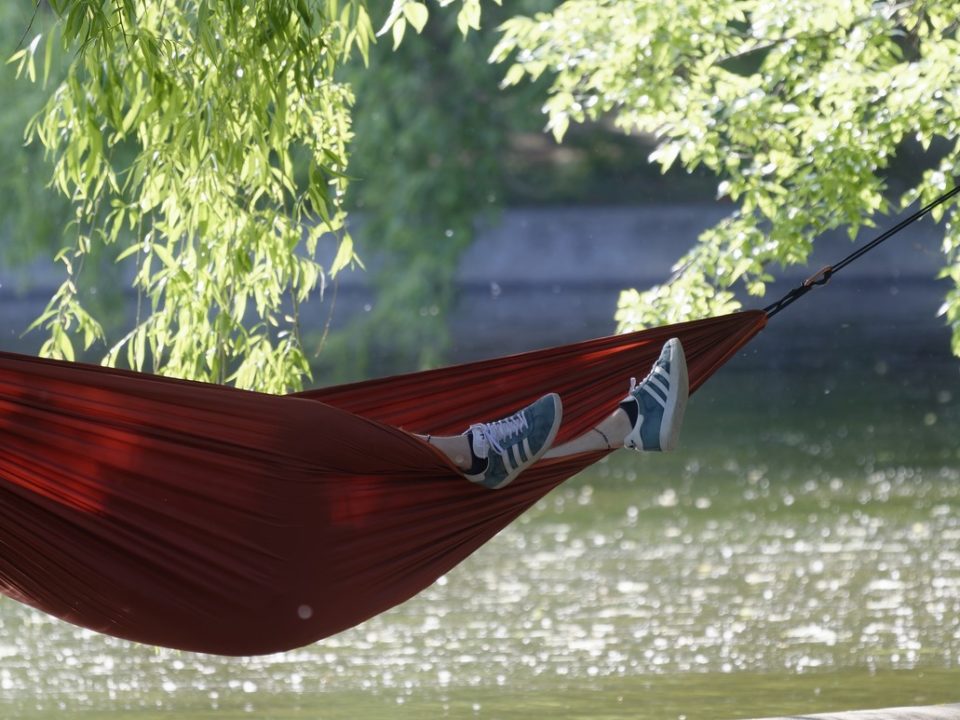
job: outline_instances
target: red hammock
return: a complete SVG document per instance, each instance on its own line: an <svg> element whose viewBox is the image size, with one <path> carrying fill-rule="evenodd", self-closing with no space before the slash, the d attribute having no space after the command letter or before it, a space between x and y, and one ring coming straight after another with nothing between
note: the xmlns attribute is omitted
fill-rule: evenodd
<svg viewBox="0 0 960 720"><path fill-rule="evenodd" d="M605 417L624 394L629 376L645 374L666 338L680 336L687 354L693 391L766 325L764 312L747 312L476 363L287 396L272 396L229 388L0 353L0 592L77 625L134 641L208 653L246 655L288 650L344 630L413 596L463 560L558 484L603 456L597 453L538 463L503 490L490 491L464 480L437 451L402 430L439 434L461 432L468 423L507 415L548 391L560 392L565 409L558 444L582 433Z"/></svg>

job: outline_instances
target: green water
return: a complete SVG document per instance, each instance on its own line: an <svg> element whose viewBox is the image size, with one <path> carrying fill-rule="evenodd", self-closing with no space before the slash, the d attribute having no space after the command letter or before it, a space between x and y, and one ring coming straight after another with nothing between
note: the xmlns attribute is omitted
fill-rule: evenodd
<svg viewBox="0 0 960 720"><path fill-rule="evenodd" d="M825 357L809 349L775 354L761 340L692 399L682 451L665 458L619 454L564 485L457 569L415 599L351 631L295 652L260 658L218 658L136 646L65 625L9 601L0 601L0 717L29 719L69 718L533 718L728 719L871 707L960 701L960 365L944 352L893 343L863 347L854 353L839 342Z"/></svg>

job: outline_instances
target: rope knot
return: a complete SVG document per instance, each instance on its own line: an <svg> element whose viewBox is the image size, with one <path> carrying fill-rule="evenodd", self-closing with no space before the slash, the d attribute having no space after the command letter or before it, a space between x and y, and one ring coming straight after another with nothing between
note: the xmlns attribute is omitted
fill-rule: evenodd
<svg viewBox="0 0 960 720"><path fill-rule="evenodd" d="M803 282L803 287L810 287L816 285L825 285L830 279L834 272L834 268L828 264Z"/></svg>

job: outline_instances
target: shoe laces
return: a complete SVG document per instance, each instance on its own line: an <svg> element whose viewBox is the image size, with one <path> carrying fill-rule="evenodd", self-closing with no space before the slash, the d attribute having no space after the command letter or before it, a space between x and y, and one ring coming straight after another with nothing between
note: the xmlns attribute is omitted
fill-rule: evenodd
<svg viewBox="0 0 960 720"><path fill-rule="evenodd" d="M498 454L504 454L505 450L503 446L510 438L518 435L529 426L526 416L521 411L507 418L487 423L477 423L470 426L469 430L473 432L474 453L479 457L485 457L488 451L488 446L493 448Z"/></svg>

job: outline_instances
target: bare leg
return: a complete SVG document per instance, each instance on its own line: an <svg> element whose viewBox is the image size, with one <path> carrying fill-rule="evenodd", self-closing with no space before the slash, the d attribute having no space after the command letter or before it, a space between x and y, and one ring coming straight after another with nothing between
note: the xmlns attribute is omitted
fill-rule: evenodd
<svg viewBox="0 0 960 720"><path fill-rule="evenodd" d="M666 451L676 447L689 389L688 375L685 357L680 341L674 338L665 343L660 355L647 377L639 384L631 381L630 391L615 411L599 424L584 434L562 445L551 448L544 454L544 458L557 458L581 453L610 450L626 446L643 451Z"/></svg>
<svg viewBox="0 0 960 720"><path fill-rule="evenodd" d="M688 380L686 362L679 339L668 340L647 377L639 385L632 379L628 395L615 410L591 430L557 447L551 447L562 417L560 397L552 392L510 418L471 426L471 435L441 436L417 435L420 439L437 447L471 480L492 488L503 487L526 467L541 458L560 458L584 453L611 450L626 446L642 451L668 451L676 446L688 393ZM532 423L538 429L537 448L532 451L526 428ZM496 462L495 472L487 474L491 460ZM476 442L480 447L479 454L475 454Z"/></svg>
<svg viewBox="0 0 960 720"><path fill-rule="evenodd" d="M417 435L417 437L426 442L433 445L439 449L450 458L450 460L460 468L466 470L471 467L472 459L471 451L469 445L466 434L454 436L433 436Z"/></svg>
<svg viewBox="0 0 960 720"><path fill-rule="evenodd" d="M593 429L559 446L551 448L543 457L546 459L563 457L583 453L619 448L623 446L623 440L632 428L627 415L623 410L618 408ZM472 459L466 435L448 436L432 436L416 435L421 439L435 446L450 458L460 469L469 469Z"/></svg>
<svg viewBox="0 0 960 720"><path fill-rule="evenodd" d="M623 446L624 439L631 430L631 425L627 414L622 409L618 408L593 429L559 446L553 447L544 455L544 459L563 457L588 452L592 452L619 448Z"/></svg>

